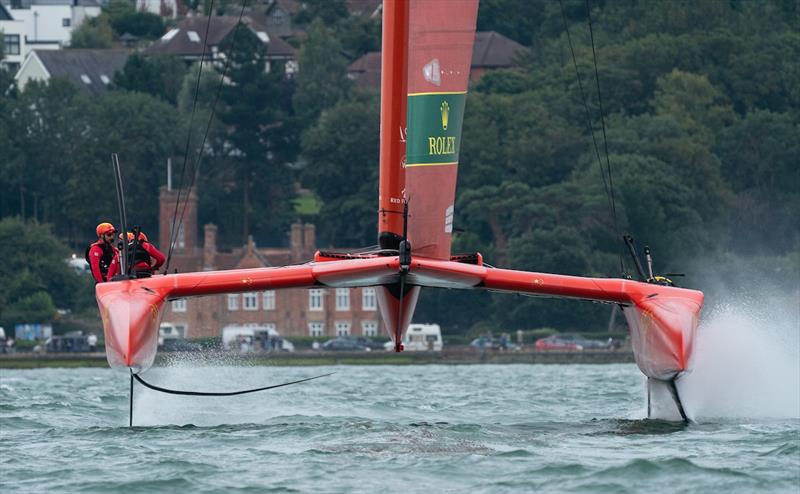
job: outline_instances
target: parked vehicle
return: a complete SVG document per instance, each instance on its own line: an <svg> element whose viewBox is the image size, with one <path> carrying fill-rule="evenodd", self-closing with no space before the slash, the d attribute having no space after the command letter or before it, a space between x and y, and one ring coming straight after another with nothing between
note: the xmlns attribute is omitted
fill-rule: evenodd
<svg viewBox="0 0 800 494"><path fill-rule="evenodd" d="M402 342L405 351L442 351L443 344L440 326L437 324L410 324ZM391 351L395 348L394 342L390 340L383 345L386 350Z"/></svg>
<svg viewBox="0 0 800 494"><path fill-rule="evenodd" d="M606 349L611 347L612 343L611 339L605 341L586 338L579 335L569 334L558 334L539 339L535 342L535 347L540 350L555 350L578 351L586 349Z"/></svg>
<svg viewBox="0 0 800 494"><path fill-rule="evenodd" d="M257 345L263 350L274 350L287 351L291 352L295 349L293 344L283 338L273 326L253 326L227 325L222 330L222 340L223 348L231 350L237 350L242 353L245 353L256 350Z"/></svg>
<svg viewBox="0 0 800 494"><path fill-rule="evenodd" d="M322 350L333 351L371 351L375 343L367 338L361 337L339 336L330 340L329 340L322 345Z"/></svg>
<svg viewBox="0 0 800 494"><path fill-rule="evenodd" d="M504 337L496 337L488 335L484 335L475 339L470 342L470 347L481 349L504 350L508 350L517 351L521 350L520 346L513 343L508 336Z"/></svg>

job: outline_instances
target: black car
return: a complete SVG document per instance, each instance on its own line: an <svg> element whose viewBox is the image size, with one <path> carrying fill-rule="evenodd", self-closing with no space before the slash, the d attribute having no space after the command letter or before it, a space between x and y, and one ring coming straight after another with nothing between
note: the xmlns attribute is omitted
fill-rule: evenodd
<svg viewBox="0 0 800 494"><path fill-rule="evenodd" d="M344 336L340 336L326 342L322 346L322 350L341 351L369 351L373 348L367 343L372 341L364 337L356 338Z"/></svg>

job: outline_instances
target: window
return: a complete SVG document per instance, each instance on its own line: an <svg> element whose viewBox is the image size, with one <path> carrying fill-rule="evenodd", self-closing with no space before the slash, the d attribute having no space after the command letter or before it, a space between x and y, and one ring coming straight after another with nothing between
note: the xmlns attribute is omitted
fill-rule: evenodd
<svg viewBox="0 0 800 494"><path fill-rule="evenodd" d="M335 324L336 332L336 336L350 336L351 321L337 321Z"/></svg>
<svg viewBox="0 0 800 494"><path fill-rule="evenodd" d="M101 74L100 77L102 83L106 85L107 85L111 82L108 76L104 74Z"/></svg>
<svg viewBox="0 0 800 494"><path fill-rule="evenodd" d="M81 74L80 79L81 77L82 82L83 82L88 85L92 84L92 82L90 78L87 74Z"/></svg>
<svg viewBox="0 0 800 494"><path fill-rule="evenodd" d="M253 292L248 292L243 294L243 309L248 311L252 311L257 310L258 306L257 299L257 293Z"/></svg>
<svg viewBox="0 0 800 494"><path fill-rule="evenodd" d="M288 60L285 64L285 72L286 76L290 78L296 73L299 71L299 64L297 61L293 60Z"/></svg>
<svg viewBox="0 0 800 494"><path fill-rule="evenodd" d="M376 297L376 293L375 288L362 288L362 309L365 311L375 311L377 307Z"/></svg>
<svg viewBox="0 0 800 494"><path fill-rule="evenodd" d="M350 309L350 292L348 288L336 288L336 311L345 311Z"/></svg>
<svg viewBox="0 0 800 494"><path fill-rule="evenodd" d="M62 27L70 27L71 25L71 19L69 18L62 18Z"/></svg>
<svg viewBox="0 0 800 494"><path fill-rule="evenodd" d="M323 289L310 289L309 292L309 311L323 311Z"/></svg>
<svg viewBox="0 0 800 494"><path fill-rule="evenodd" d="M378 330L378 323L375 321L362 321L361 323L363 336L372 337L377 336Z"/></svg>
<svg viewBox="0 0 800 494"><path fill-rule="evenodd" d="M197 32L193 31L189 31L188 30L187 35L190 40L190 41L199 43L200 42L200 38Z"/></svg>
<svg viewBox="0 0 800 494"><path fill-rule="evenodd" d="M263 295L262 306L263 310L275 310L276 306L276 292L273 290L263 291Z"/></svg>
<svg viewBox="0 0 800 494"><path fill-rule="evenodd" d="M177 299L172 301L172 311L175 312L186 312L187 307L187 303L186 299Z"/></svg>
<svg viewBox="0 0 800 494"><path fill-rule="evenodd" d="M239 295L237 294L228 294L227 298L227 302L228 310L231 311L235 311L239 309Z"/></svg>
<svg viewBox="0 0 800 494"><path fill-rule="evenodd" d="M259 31L256 33L258 38L264 43L269 43L270 39L268 35L265 31Z"/></svg>
<svg viewBox="0 0 800 494"><path fill-rule="evenodd" d="M308 322L309 335L313 337L320 337L324 335L324 323L320 322Z"/></svg>
<svg viewBox="0 0 800 494"><path fill-rule="evenodd" d="M276 8L272 15L273 23L275 26L282 25L285 21L286 15L281 9L277 8Z"/></svg>
<svg viewBox="0 0 800 494"><path fill-rule="evenodd" d="M175 35L177 35L179 31L179 29L172 29L169 31L164 35L160 38L164 41L168 41L175 37Z"/></svg>

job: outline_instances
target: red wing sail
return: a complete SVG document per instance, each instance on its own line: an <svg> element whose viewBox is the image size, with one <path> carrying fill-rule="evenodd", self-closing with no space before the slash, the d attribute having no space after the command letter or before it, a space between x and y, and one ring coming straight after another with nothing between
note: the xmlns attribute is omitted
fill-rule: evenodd
<svg viewBox="0 0 800 494"><path fill-rule="evenodd" d="M453 221L455 191L462 127L477 18L478 0L450 0L446 1L412 0L410 4L409 27L408 77L405 195L409 204L409 239L415 255L438 259L449 259Z"/></svg>

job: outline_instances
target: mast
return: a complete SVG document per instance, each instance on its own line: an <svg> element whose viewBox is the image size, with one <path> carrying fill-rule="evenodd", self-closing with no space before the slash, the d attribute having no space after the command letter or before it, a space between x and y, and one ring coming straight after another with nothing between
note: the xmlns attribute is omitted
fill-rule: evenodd
<svg viewBox="0 0 800 494"><path fill-rule="evenodd" d="M406 149L405 143L407 108L407 79L409 12L409 0L394 0L383 3L382 55L381 64L381 101L379 207L378 238L380 247L386 249L397 249L403 233L403 193L405 186L404 164Z"/></svg>

